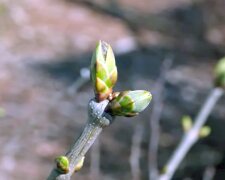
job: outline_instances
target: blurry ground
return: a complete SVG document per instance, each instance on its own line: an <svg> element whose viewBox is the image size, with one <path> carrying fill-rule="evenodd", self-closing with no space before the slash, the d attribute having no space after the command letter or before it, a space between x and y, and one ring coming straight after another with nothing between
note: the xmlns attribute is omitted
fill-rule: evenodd
<svg viewBox="0 0 225 180"><path fill-rule="evenodd" d="M168 56L173 58L173 66L167 77L165 97L165 108L163 112L160 157L160 167L164 164L174 147L179 141L182 132L179 121L183 114L194 116L204 100L212 85L212 67L218 58L225 54L225 2L221 0L143 0L137 1L133 0L111 1L98 0L94 1L58 0L0 0L0 148L0 179L8 180L15 179L23 179L41 180L46 178L52 167L54 157L64 153L73 140L77 137L86 121L86 108L88 100L94 95L89 83L76 93L70 94L69 90L78 77L80 68L87 67L90 62L91 53L97 40L101 39L111 43L116 52L119 75L119 81L116 89L143 89L152 90L159 71L162 60ZM118 179L125 180L131 178L129 163L129 156L132 136L134 127L139 123L143 123L146 127L142 148L142 179L147 179L147 153L149 129L148 125L150 108L137 118L120 118L108 129L101 135L101 179ZM222 179L225 162L225 138L223 134L225 123L224 98L212 114L208 123L212 128L211 136L201 141L193 149L177 174L177 179L183 179L187 177L194 179L200 179L206 166L212 166L217 168L216 179ZM74 178L79 179L95 179L89 177L89 154L86 159L85 166Z"/></svg>

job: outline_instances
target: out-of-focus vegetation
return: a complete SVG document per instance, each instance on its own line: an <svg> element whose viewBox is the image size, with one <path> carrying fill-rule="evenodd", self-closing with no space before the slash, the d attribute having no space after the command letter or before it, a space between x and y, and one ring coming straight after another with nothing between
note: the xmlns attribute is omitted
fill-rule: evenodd
<svg viewBox="0 0 225 180"><path fill-rule="evenodd" d="M183 132L180 120L185 113L194 118L213 84L213 67L219 58L225 56L225 13L223 0L142 0L138 1L132 0L111 1L101 0L88 1L70 0L19 0L15 1L7 0L1 0L0 5L0 130L0 179L24 179L24 173L28 179L41 180L47 177L52 167L52 161L57 155L64 154L72 142L79 134L87 118L86 110L88 100L93 97L91 83L86 83L76 91L70 89L76 89L77 81L80 77L79 73L81 68L90 66L91 53L97 40L101 39L110 43L115 51L118 69L121 69L118 83L115 88L116 90L127 89L145 89L154 92L156 79L159 75L161 65L163 60L168 57L173 60L173 66L167 71L164 90L161 96L163 100L163 109L160 122L159 161L159 168L162 168L178 143ZM99 147L89 153L85 159L84 168L73 178L78 179L131 179L131 170L129 162L134 133L137 125L143 125L143 133L140 157L141 166L140 179L148 179L148 170L147 166L149 126L151 107L139 116L130 119L122 118L117 118L113 125L103 133L99 140ZM224 153L225 147L224 129L225 125L224 96L212 113L207 124L211 129L210 135L200 140L192 149L179 168L174 179L200 179L212 169L215 171L214 179L223 179L224 175L225 161ZM96 168L92 166L99 164Z"/></svg>

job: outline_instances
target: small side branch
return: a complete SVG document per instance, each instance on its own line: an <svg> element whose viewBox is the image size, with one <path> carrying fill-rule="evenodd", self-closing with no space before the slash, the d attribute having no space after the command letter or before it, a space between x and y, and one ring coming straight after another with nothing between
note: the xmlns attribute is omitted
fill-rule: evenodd
<svg viewBox="0 0 225 180"><path fill-rule="evenodd" d="M68 88L67 93L72 96L77 93L78 90L90 80L90 72L88 68L81 68L80 71L80 75L78 79Z"/></svg>
<svg viewBox="0 0 225 180"><path fill-rule="evenodd" d="M216 172L215 168L211 166L208 166L205 170L203 176L203 180L213 180Z"/></svg>
<svg viewBox="0 0 225 180"><path fill-rule="evenodd" d="M169 160L165 167L165 173L160 176L159 180L170 180L173 176L178 166L184 158L185 156L196 141L198 140L199 136L199 132L200 130L207 120L208 117L214 107L216 103L220 98L223 95L224 91L222 88L214 88L208 97L202 108L197 116L192 128L184 135L180 143L177 148L174 152L172 156Z"/></svg>
<svg viewBox="0 0 225 180"><path fill-rule="evenodd" d="M163 94L166 74L172 64L172 62L171 58L166 58L163 62L163 63L161 67L160 76L156 83L155 89L154 92L155 92L153 102L153 108L150 119L150 133L148 153L149 159L148 157L149 169L149 180L153 180L158 179L158 165L157 161L158 153L158 147L160 132L159 123L160 120L163 107Z"/></svg>
<svg viewBox="0 0 225 180"><path fill-rule="evenodd" d="M108 100L105 100L99 103L94 100L91 100L89 104L89 112L88 110L89 119L82 133L75 143L74 144L66 154L67 159L68 157L69 163L69 172L65 174L63 174L55 167L52 171L48 178L48 180L70 180L71 177L74 172L75 168L79 161L83 158L98 136L101 132L104 127L109 126L112 121L112 117L104 112L106 107L108 104Z"/></svg>
<svg viewBox="0 0 225 180"><path fill-rule="evenodd" d="M138 180L142 179L140 177L141 170L140 172L140 165L139 160L140 162L141 148L141 142L143 134L143 131L144 129L142 125L137 125L135 129L135 131L132 139L132 143L130 159L130 163L132 176L132 180Z"/></svg>

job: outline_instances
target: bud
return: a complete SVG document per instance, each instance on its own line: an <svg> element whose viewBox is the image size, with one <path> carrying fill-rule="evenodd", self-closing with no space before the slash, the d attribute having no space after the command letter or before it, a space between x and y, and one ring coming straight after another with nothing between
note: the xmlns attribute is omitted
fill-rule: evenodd
<svg viewBox="0 0 225 180"><path fill-rule="evenodd" d="M74 172L78 172L83 166L85 157L83 156L75 167Z"/></svg>
<svg viewBox="0 0 225 180"><path fill-rule="evenodd" d="M69 161L67 157L65 156L60 156L55 159L57 169L60 173L65 174L69 172Z"/></svg>
<svg viewBox="0 0 225 180"><path fill-rule="evenodd" d="M219 61L215 67L214 73L215 75L215 84L216 86L225 88L225 57L220 60Z"/></svg>
<svg viewBox="0 0 225 180"><path fill-rule="evenodd" d="M142 90L138 90L134 91L125 91L121 92L110 102L109 106L109 110L112 115L123 116L131 117L136 115L145 109L149 104L152 98L152 96L150 92Z"/></svg>
<svg viewBox="0 0 225 180"><path fill-rule="evenodd" d="M5 117L6 113L5 109L0 107L0 118L1 118Z"/></svg>
<svg viewBox="0 0 225 180"><path fill-rule="evenodd" d="M211 131L211 128L208 126L204 126L200 129L199 136L200 138L204 138L210 135Z"/></svg>
<svg viewBox="0 0 225 180"><path fill-rule="evenodd" d="M190 116L183 116L182 121L182 125L184 132L187 132L191 129L192 125L192 120Z"/></svg>
<svg viewBox="0 0 225 180"><path fill-rule="evenodd" d="M106 43L102 41L99 41L93 54L91 62L91 80L94 87L94 91L96 95L97 100L100 101L107 99L112 92L112 88L113 88L117 80L117 69L115 61L115 58L112 49L109 44Z"/></svg>

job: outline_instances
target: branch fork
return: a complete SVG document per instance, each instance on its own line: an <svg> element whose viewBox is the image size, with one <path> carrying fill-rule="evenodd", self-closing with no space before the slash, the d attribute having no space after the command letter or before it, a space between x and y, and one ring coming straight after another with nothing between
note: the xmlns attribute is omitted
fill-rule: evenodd
<svg viewBox="0 0 225 180"><path fill-rule="evenodd" d="M114 118L109 114L106 113L105 110L109 102L110 101L106 100L100 102L96 102L96 101L97 100L93 99L89 102L88 109L88 121L81 135L80 136L72 146L65 156L68 159L69 163L69 168L67 173L65 174L57 168L57 166L53 169L48 179L49 180L57 179L58 180L69 180L73 173L76 168L77 164L82 160L87 152L98 136L101 132L103 128L109 126L112 122Z"/></svg>
<svg viewBox="0 0 225 180"><path fill-rule="evenodd" d="M83 131L80 136L71 147L65 156L59 156L56 160L56 167L52 171L49 176L47 180L69 180L74 172L78 170L82 167L85 155L101 132L103 128L109 126L113 121L115 116L133 116L137 115L142 111L148 106L150 102L152 97L150 92L142 90L130 91L116 92L117 96L113 96L113 88L117 80L117 69L114 55L112 49L109 44L99 41L97 45L96 49L93 54L91 64L91 79L93 87L95 94L95 98L91 100L88 105L88 120L85 126Z"/></svg>

